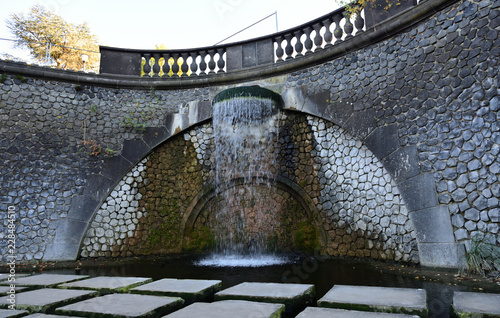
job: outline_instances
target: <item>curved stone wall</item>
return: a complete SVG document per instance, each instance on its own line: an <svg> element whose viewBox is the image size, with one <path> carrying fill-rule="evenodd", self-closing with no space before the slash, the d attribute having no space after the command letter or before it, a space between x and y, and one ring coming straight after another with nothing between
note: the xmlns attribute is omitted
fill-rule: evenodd
<svg viewBox="0 0 500 318"><path fill-rule="evenodd" d="M295 184L302 189L315 208L313 216L307 214L290 193L278 188L269 188L266 195L273 203L273 209L263 209L263 218L267 218L274 226L268 238L275 238L275 246L282 250L300 249L302 242L294 242L295 232L302 230L300 224L307 221L313 224L321 243L318 247L323 253L336 256L350 256L418 262L416 234L396 184L378 159L361 142L339 127L322 119L288 111L280 114L279 139L274 147L278 149L278 164L275 168L280 180ZM191 225L186 227L190 203L198 197L203 188L213 188L214 148L211 123L193 128L159 147L123 178L102 205L86 234L80 254L83 257L108 256L126 256L176 252L206 249L215 236L213 201L207 201ZM248 217L246 227L251 230L252 216ZM310 242L306 242L307 248L315 245Z"/></svg>
<svg viewBox="0 0 500 318"><path fill-rule="evenodd" d="M175 135L210 118L210 107L203 107L219 92L236 83L266 86L282 95L289 110L299 111L331 122L345 130L369 149L389 173L397 186L415 230L420 260L423 265L453 267L459 264L459 245L478 233L499 244L499 146L500 142L498 73L500 52L499 27L500 6L496 1L461 0L444 7L422 20L420 16L407 25L409 29L390 29L399 22L397 17L358 37L357 43L346 41L341 53L339 47L325 50L300 59L275 65L263 71L257 68L248 73L260 73L247 81L240 72L236 76L219 74L201 79L180 79L169 82L157 79L143 80L125 77L67 72L0 61L0 72L8 74L0 81L0 164L2 235L7 233L7 207L16 207L17 261L75 259L79 254L81 244L95 213L124 176L161 143ZM106 147L119 151L110 158L89 156L89 148L81 152L82 140L89 138L101 144L103 153ZM121 125L126 115L134 112L152 114L145 131ZM376 42L366 41L374 34L390 34ZM0 255L6 256L7 240L0 240ZM434 2L426 1L423 6L429 6ZM421 14L417 5L415 15Z"/></svg>

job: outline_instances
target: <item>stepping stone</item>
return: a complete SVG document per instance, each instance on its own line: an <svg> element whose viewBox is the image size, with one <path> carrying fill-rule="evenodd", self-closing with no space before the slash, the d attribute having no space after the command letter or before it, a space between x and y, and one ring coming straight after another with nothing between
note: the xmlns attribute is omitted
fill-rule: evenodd
<svg viewBox="0 0 500 318"><path fill-rule="evenodd" d="M333 317L342 318L365 318L363 317L372 318L417 318L420 316L414 315L397 314L387 313L373 312L359 311L355 311L340 309L323 308L313 307L308 307L295 318L329 318Z"/></svg>
<svg viewBox="0 0 500 318"><path fill-rule="evenodd" d="M336 285L321 298L318 302L318 307L324 307L346 309L350 309L366 311L389 312L416 315L423 317L427 317L426 291L422 289L398 288L381 287L359 286Z"/></svg>
<svg viewBox="0 0 500 318"><path fill-rule="evenodd" d="M161 296L168 296L181 297L188 303L207 300L213 297L213 294L221 289L222 283L220 280L202 280L180 279L163 279L134 288L130 290L131 293L140 294L145 294Z"/></svg>
<svg viewBox="0 0 500 318"><path fill-rule="evenodd" d="M17 309L25 309L32 313L35 312L45 312L59 306L78 301L97 295L97 292L92 291L72 290L53 289L47 288L24 292L16 294L15 303ZM0 299L0 308L7 308L10 303L5 296Z"/></svg>
<svg viewBox="0 0 500 318"><path fill-rule="evenodd" d="M10 284L10 282L6 281L10 276L10 274L4 273L0 273L0 284L6 285L4 284ZM28 274L15 274L15 276L13 276L16 280L21 277L25 277L30 275Z"/></svg>
<svg viewBox="0 0 500 318"><path fill-rule="evenodd" d="M181 298L173 297L165 297L145 295L123 294L108 294L108 295L90 299L55 309L57 314L63 314L71 316L78 316L98 318L101 317L127 318L134 317L150 317L164 315L172 312L180 308L184 302Z"/></svg>
<svg viewBox="0 0 500 318"><path fill-rule="evenodd" d="M279 318L284 310L285 305L277 304L256 302L237 300L226 300L212 303L195 303L173 313L163 317L164 318L191 318L195 317L214 318L232 318L236 317L241 318Z"/></svg>
<svg viewBox="0 0 500 318"><path fill-rule="evenodd" d="M24 310L20 310L4 309L0 309L0 318L15 318L24 316L28 314L28 311Z"/></svg>
<svg viewBox="0 0 500 318"><path fill-rule="evenodd" d="M36 313L23 317L24 318L76 318L71 316L54 315L38 313Z"/></svg>
<svg viewBox="0 0 500 318"><path fill-rule="evenodd" d="M302 310L309 305L314 305L315 297L315 292L314 285L302 284L265 283L255 283L245 282L219 292L214 295L215 300L244 300L260 302L277 303L285 304L285 314L295 314Z"/></svg>
<svg viewBox="0 0 500 318"><path fill-rule="evenodd" d="M132 277L116 277L102 276L100 277L96 277L80 281L73 282L60 285L58 287L62 288L81 289L89 289L102 291L109 292L109 291L126 292L130 289L138 286L152 281L152 278Z"/></svg>
<svg viewBox="0 0 500 318"><path fill-rule="evenodd" d="M73 281L85 279L89 277L85 275L76 275L54 274L42 274L36 275L16 279L16 285L25 286L36 286L51 287L60 284Z"/></svg>
<svg viewBox="0 0 500 318"><path fill-rule="evenodd" d="M11 292L11 290L10 286L0 286L0 295L7 295L7 293ZM16 286L15 289L15 293L17 293L27 289L27 287L20 287Z"/></svg>
<svg viewBox="0 0 500 318"><path fill-rule="evenodd" d="M454 312L460 317L464 316L469 317L500 317L500 294L483 293L465 292L459 292L454 292L453 301L452 307Z"/></svg>

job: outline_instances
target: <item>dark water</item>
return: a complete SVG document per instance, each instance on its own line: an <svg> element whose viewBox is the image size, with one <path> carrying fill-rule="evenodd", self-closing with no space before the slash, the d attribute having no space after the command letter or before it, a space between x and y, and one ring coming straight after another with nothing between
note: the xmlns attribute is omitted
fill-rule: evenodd
<svg viewBox="0 0 500 318"><path fill-rule="evenodd" d="M401 274L396 271L388 271L387 267L396 267L401 265L334 259L323 260L311 257L292 257L290 263L279 265L259 267L222 267L196 266L195 264L202 256L186 256L174 258L160 258L129 262L117 265L108 265L104 262L97 266L84 266L80 269L63 269L47 271L46 272L68 273L95 276L133 276L150 277L156 280L164 278L195 279L213 279L222 280L223 288L227 288L243 282L266 282L315 284L317 300L321 297L336 284L393 287L426 288L430 317L449 317L449 308L452 301L453 291L471 291L470 287L450 285L449 282L425 281L414 277L420 273L411 275ZM415 271L419 271L418 267Z"/></svg>

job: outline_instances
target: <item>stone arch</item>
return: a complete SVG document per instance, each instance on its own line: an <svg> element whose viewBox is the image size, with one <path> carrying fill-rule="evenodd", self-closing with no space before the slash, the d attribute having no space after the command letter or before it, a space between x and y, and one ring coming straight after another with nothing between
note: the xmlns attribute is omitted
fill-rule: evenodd
<svg viewBox="0 0 500 318"><path fill-rule="evenodd" d="M315 116L335 124L346 130L370 149L394 179L405 201L416 231L421 265L437 267L458 267L461 259L461 249L454 239L448 207L438 204L436 187L431 173L420 173L416 146L400 146L395 124L378 127L373 108L355 112L352 105L329 106L330 93L325 91L309 95L306 87L293 87L285 89L282 93L285 110L296 111ZM200 101L190 103L186 113L166 115L163 126L148 128L141 139L125 141L122 152L119 156L107 159L100 174L94 174L88 177L84 193L73 198L68 218L61 219L53 242L47 245L44 260L61 259L73 260L77 258L83 238L94 215L108 195L125 174L156 147L172 137L211 118L211 101Z"/></svg>
<svg viewBox="0 0 500 318"><path fill-rule="evenodd" d="M327 240L325 232L322 229L322 225L318 217L318 211L312 200L309 196L300 186L289 179L277 175L273 181L273 186L290 194L302 207L310 220L314 220L316 228L318 229L320 237L320 244L324 246ZM195 222L203 208L210 200L216 196L215 188L212 186L206 186L193 198L184 215L183 223L183 233L194 226ZM237 180L232 180L225 185L224 188L228 188L234 185L242 183L242 179L235 179Z"/></svg>
<svg viewBox="0 0 500 318"><path fill-rule="evenodd" d="M306 85L301 87L292 87L284 91L283 95L284 105L283 109L297 111L318 117L333 123L346 130L359 140L381 161L384 167L394 179L405 202L416 232L420 261L422 265L433 267L458 267L462 262L463 248L455 240L448 207L439 204L436 187L432 173L421 173L419 166L418 152L416 146L401 146L398 139L397 124L378 126L374 109L355 111L352 104L347 103L330 105L330 91L323 91L310 94Z"/></svg>

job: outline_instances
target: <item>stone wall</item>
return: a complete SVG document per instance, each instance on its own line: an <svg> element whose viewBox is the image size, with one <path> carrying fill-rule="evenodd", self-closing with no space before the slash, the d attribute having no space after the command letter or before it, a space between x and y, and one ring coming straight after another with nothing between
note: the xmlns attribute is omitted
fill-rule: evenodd
<svg viewBox="0 0 500 318"><path fill-rule="evenodd" d="M284 96L292 90L304 90L304 99L325 93L326 106L323 113L304 112L328 119L323 123L317 122L317 131L312 129L305 135L323 141L320 131L341 135L340 126L352 136L353 142L366 144L379 160L372 161L375 198L383 197L397 207L406 195L404 204L414 225L430 231L416 234L420 256L442 255L439 247L465 241L477 234L486 235L490 241L500 243L499 227L500 117L499 112L500 2L491 0L461 0L437 12L425 20L389 37L333 59L274 78L255 80L250 83L269 87ZM60 81L44 79L45 75L57 71L35 69L31 77L29 67L20 65L25 78L11 71L0 83L0 213L3 238L7 232L7 206L16 206L17 257L19 261L75 257L89 222L100 220L92 215L131 167L141 160L162 141L200 121L189 121L190 114L179 113L179 108L191 102L210 101L215 94L227 88L214 80L211 88L207 88L208 82L200 82L200 88L182 89L174 86L156 90L120 88L121 78L109 85L107 76L63 73ZM352 249L354 242L395 246L400 255L384 255L389 258L415 260L413 235L407 221L384 218L377 210L350 216L332 202L320 201L316 195L347 197L349 202L361 202L364 197L350 195L351 188L343 188L334 176L333 156L324 162L331 170L317 168L311 184L302 184L315 199L316 210L329 210L332 215L325 230L342 233L343 222L349 223L358 235L335 243ZM377 226L399 233L391 240L385 238L380 242L370 238ZM167 131L165 114L178 113L166 119L179 119L179 131ZM312 152L330 151L313 145L300 155L312 159ZM392 181L374 175L382 164L392 177ZM438 225L450 223L450 237L441 237ZM411 192L428 197L433 206L428 210L424 198L414 202ZM129 78L123 85L145 87L144 81ZM90 156L92 140L101 145L101 154ZM8 241L0 238L0 254L5 258ZM316 119L302 119L302 125L316 127ZM287 171L286 177L299 181L303 176ZM118 152L110 159L105 158L106 148ZM158 127L142 133L143 124ZM425 259L425 264L439 264L437 259ZM369 251L361 247L355 253L367 255ZM73 83L77 82L97 84L73 84L65 82L65 76ZM353 166L350 172L353 177L359 168ZM199 115L205 120L210 118L210 113ZM105 252L102 245L93 252ZM405 216L404 208L399 208L399 214ZM56 233L61 233L59 242L55 240ZM194 147L197 156L205 156ZM53 246L51 253L47 253L47 246ZM81 141L88 140L87 147ZM398 189L401 196L397 202Z"/></svg>
<svg viewBox="0 0 500 318"><path fill-rule="evenodd" d="M52 243L60 220L67 218L73 197L83 194L88 176L101 171L105 157L106 147L119 153L122 149L124 141L142 135L136 128L124 125L127 118L138 118L133 123L155 126L163 122L165 113L176 112L189 101L209 98L207 89L200 89L158 92L83 86L61 82L48 81L17 76L7 76L0 84L0 185L2 235L6 235L7 223L7 209L9 205L15 206L17 221L16 233L17 237L16 254L18 261L42 260L47 244ZM0 253L2 258L6 256L7 240L0 239ZM84 145L83 140L94 142L96 146L100 145L101 150L91 149L90 144ZM93 150L97 155L89 155Z"/></svg>
<svg viewBox="0 0 500 318"><path fill-rule="evenodd" d="M330 107L357 112L372 110L378 127L396 124L400 146L415 146L418 151L418 168L421 173L431 173L436 184L439 204L447 207L451 216L456 241L464 241L476 235L486 235L490 241L500 243L499 227L500 219L499 209L500 187L499 179L500 165L500 93L499 70L500 46L499 28L500 24L500 5L498 1L485 0L481 1L461 1L441 11L427 21L389 39L319 66L294 73L288 79L287 87L304 86L312 93L327 90L331 93Z"/></svg>
<svg viewBox="0 0 500 318"><path fill-rule="evenodd" d="M247 216L245 228L250 231L261 223L268 224L259 231L270 231L268 239L275 238L276 242L265 242L283 251L315 246L310 241L304 246L294 240L303 222L312 223L322 246L317 246L323 253L336 256L366 257L404 261L418 262L416 236L406 208L395 183L378 159L366 147L341 128L321 119L292 112L283 112L280 116L280 126L279 139L274 147L278 149L277 179L293 183L302 188L314 209L315 215L308 215L290 193L275 187L264 189L267 208L262 209L261 217L269 222L255 222L249 199L237 211L244 210ZM202 250L211 246L207 244L217 238L213 205L213 199L207 201L192 227L195 231L185 228L183 221L191 211L187 208L203 188L213 188L214 148L211 124L204 124L190 130L159 147L142 162L126 175L102 205L85 237L81 257L108 256L125 256L179 252L189 250ZM237 189L237 196L244 197Z"/></svg>

